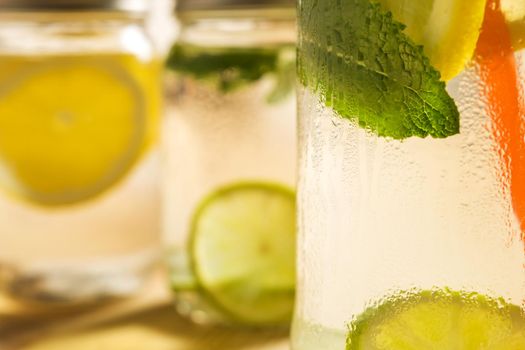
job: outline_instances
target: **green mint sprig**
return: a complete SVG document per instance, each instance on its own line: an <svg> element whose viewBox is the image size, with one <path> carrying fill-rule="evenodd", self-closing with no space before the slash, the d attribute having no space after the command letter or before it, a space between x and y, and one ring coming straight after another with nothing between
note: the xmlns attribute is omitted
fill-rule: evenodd
<svg viewBox="0 0 525 350"><path fill-rule="evenodd" d="M448 94L437 70L432 67L421 46L416 45L403 31L404 25L394 20L391 13L381 9L380 5L369 0L302 0L299 19L300 37L298 64L298 75L302 84L320 95L325 105L334 109L340 116L357 122L360 126L381 136L402 139L415 136L442 138L459 133L459 112L453 100Z"/></svg>
<svg viewBox="0 0 525 350"><path fill-rule="evenodd" d="M295 60L281 59L285 50L291 51L289 47L275 48L264 48L256 47L252 48L234 47L205 47L183 44L175 44L172 48L167 61L167 68L179 73L191 76L196 79L211 82L221 93L228 93L232 92L256 82L268 74L274 74L276 81L275 87L268 96L268 103L278 102L285 98L293 91L295 78Z"/></svg>

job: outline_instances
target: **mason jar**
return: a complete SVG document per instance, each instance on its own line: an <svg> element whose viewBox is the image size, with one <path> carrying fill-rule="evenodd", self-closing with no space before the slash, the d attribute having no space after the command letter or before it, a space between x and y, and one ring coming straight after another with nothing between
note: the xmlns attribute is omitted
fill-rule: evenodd
<svg viewBox="0 0 525 350"><path fill-rule="evenodd" d="M163 183L164 189L163 234L168 252L171 286L174 292L177 311L199 323L222 322L249 325L288 325L294 298L295 203L294 193L296 148L294 86L295 66L295 40L294 1L248 1L182 1L178 2L176 13L182 30L167 60L166 92L167 116L163 134L165 170Z"/></svg>
<svg viewBox="0 0 525 350"><path fill-rule="evenodd" d="M104 1L88 0L70 1L46 0L8 1L0 3L0 292L18 303L36 305L67 305L129 295L139 289L157 258L160 239L157 137L159 130L160 79L160 64L143 24L147 9L147 1Z"/></svg>
<svg viewBox="0 0 525 350"><path fill-rule="evenodd" d="M525 349L525 127L523 89L525 82L524 12L510 0L435 2L434 6L423 6L421 1L305 0L300 1L298 59L299 95L298 270L298 292L292 336L292 350L506 349Z"/></svg>

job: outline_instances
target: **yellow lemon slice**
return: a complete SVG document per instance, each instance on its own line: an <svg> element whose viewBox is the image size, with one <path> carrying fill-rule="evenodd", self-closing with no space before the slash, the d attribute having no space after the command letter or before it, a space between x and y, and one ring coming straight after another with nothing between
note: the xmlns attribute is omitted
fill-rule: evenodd
<svg viewBox="0 0 525 350"><path fill-rule="evenodd" d="M473 56L483 19L486 4L486 0L379 0L384 8L392 12L395 19L407 26L405 32L417 43L423 45L425 53L429 58L431 62L439 71L443 80L448 81L460 73Z"/></svg>
<svg viewBox="0 0 525 350"><path fill-rule="evenodd" d="M520 21L525 21L525 1L521 0L501 0L501 8L505 15L507 20L510 22Z"/></svg>
<svg viewBox="0 0 525 350"><path fill-rule="evenodd" d="M0 75L0 186L35 203L49 206L64 205L86 200L108 189L125 175L139 157L145 136L145 123L146 107L139 87L123 67L115 60L105 61L55 58L41 61L19 58L11 60L11 64L3 65L14 70L12 74L6 73L6 68Z"/></svg>
<svg viewBox="0 0 525 350"><path fill-rule="evenodd" d="M525 0L501 0L501 8L503 12L508 23L509 29L510 30L513 44L513 48L517 51L525 48Z"/></svg>

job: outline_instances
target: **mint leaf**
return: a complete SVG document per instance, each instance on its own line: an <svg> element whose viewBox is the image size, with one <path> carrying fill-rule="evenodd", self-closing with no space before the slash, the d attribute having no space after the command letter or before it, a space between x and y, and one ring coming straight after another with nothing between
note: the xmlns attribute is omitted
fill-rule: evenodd
<svg viewBox="0 0 525 350"><path fill-rule="evenodd" d="M241 47L211 47L182 44L175 44L172 48L167 61L167 68L179 73L191 76L196 79L208 81L224 94L234 91L258 81L267 74L276 74L276 87L269 93L268 102L273 103L278 102L292 92L294 87L295 58L282 61L281 53L285 53L291 49L287 47L271 47L265 48L255 47L251 48ZM289 64L290 60L293 65Z"/></svg>
<svg viewBox="0 0 525 350"><path fill-rule="evenodd" d="M268 94L267 98L267 102L271 104L279 103L287 98L294 91L296 82L296 67L295 48L294 46L292 51L293 57L289 57L289 51L287 56L285 51L278 65L278 69L275 74L276 82L274 87L272 91Z"/></svg>
<svg viewBox="0 0 525 350"><path fill-rule="evenodd" d="M403 139L413 136L443 138L459 133L459 112L453 100L446 91L444 82L440 81L440 74L432 67L421 46L416 45L403 31L404 25L393 20L391 13L383 11L379 4L364 0L301 0L299 21L300 37L298 64L298 75L302 84L320 95L325 105L332 108L342 117L357 121L359 125L381 136Z"/></svg>
<svg viewBox="0 0 525 350"><path fill-rule="evenodd" d="M197 79L207 79L217 84L217 88L223 92L228 92L250 83L258 80L264 75L269 72L273 72L277 69L278 55L277 51L257 48L225 48L203 47L191 45L175 44L170 52L167 63L168 68L186 74L190 75Z"/></svg>

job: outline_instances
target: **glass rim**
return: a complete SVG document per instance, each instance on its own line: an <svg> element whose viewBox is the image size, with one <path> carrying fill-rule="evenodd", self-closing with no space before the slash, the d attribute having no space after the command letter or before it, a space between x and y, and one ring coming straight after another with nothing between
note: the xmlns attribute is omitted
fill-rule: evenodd
<svg viewBox="0 0 525 350"><path fill-rule="evenodd" d="M118 12L141 13L145 13L149 10L148 1L144 0L0 0L0 10L7 12Z"/></svg>
<svg viewBox="0 0 525 350"><path fill-rule="evenodd" d="M175 13L200 12L218 12L242 10L249 11L258 11L272 9L296 9L296 0L178 0L175 7Z"/></svg>
<svg viewBox="0 0 525 350"><path fill-rule="evenodd" d="M206 9L176 12L176 17L183 22L204 19L262 19L294 21L296 20L296 9L293 7L276 7L272 8L255 8L233 9L207 10Z"/></svg>

